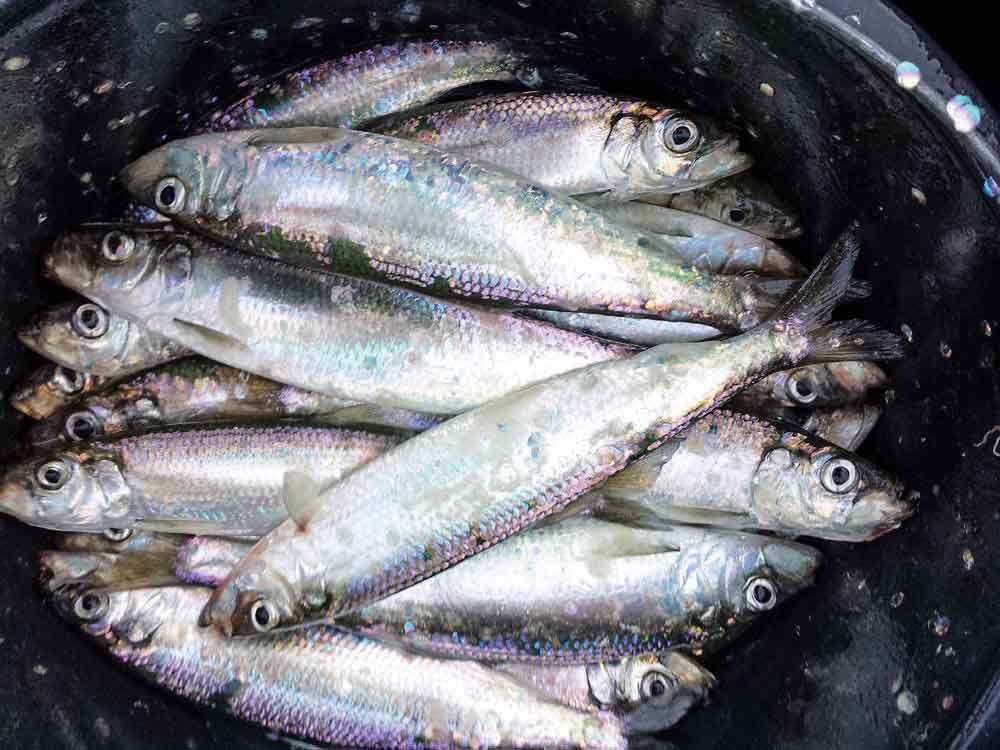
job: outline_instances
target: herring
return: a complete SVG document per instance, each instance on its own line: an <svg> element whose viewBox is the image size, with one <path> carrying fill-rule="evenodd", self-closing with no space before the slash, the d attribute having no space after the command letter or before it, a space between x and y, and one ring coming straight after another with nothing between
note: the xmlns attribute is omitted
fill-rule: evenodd
<svg viewBox="0 0 1000 750"><path fill-rule="evenodd" d="M13 407L32 419L45 420L60 409L99 387L105 382L106 378L78 371L55 364L50 363L34 371L10 394L10 402Z"/></svg>

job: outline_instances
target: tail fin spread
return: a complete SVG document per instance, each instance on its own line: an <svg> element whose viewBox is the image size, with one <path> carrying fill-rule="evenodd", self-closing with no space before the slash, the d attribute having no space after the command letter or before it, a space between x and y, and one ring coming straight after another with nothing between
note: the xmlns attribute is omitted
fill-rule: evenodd
<svg viewBox="0 0 1000 750"><path fill-rule="evenodd" d="M905 348L902 337L888 332L867 321L859 320L847 320L828 324L810 332L810 352L803 364L813 364L825 362L842 361L886 360L902 358L905 354Z"/></svg>

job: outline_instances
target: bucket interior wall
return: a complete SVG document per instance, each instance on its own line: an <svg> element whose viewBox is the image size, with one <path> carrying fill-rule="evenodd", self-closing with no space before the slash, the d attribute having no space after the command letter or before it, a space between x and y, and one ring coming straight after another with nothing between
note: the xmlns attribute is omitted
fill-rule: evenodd
<svg viewBox="0 0 1000 750"><path fill-rule="evenodd" d="M11 1L0 12L0 60L23 56L28 63L0 68L0 385L4 394L41 362L18 344L12 331L25 317L67 294L40 278L37 256L61 232L80 222L112 219L125 201L113 175L132 158L185 130L189 122L242 95L247 86L281 70L403 36L465 37L473 33L516 35L559 46L603 88L689 106L740 126L759 173L799 203L808 234L789 247L813 263L840 229L855 217L863 223L863 252L856 275L873 283L872 298L846 311L913 334L911 356L890 368L895 384L884 418L860 452L902 477L922 495L919 514L898 532L866 545L822 544L828 559L815 588L760 622L737 644L709 663L722 682L709 708L695 711L662 741L686 748L936 748L978 732L974 706L993 675L1000 625L990 604L998 598L1000 532L998 414L997 207L983 194L982 179L963 136L949 130L864 54L819 26L805 1L761 0L734 2L623 0L472 2L428 0L270 4L108 0L43 4ZM51 535L0 517L0 746L33 748L273 748L264 731L182 703L126 674L44 605L37 591L37 554ZM917 58L929 84L977 95L956 70L932 64L918 34L881 2L866 3L860 30ZM0 406L5 459L25 421L4 402ZM979 100L983 137L992 138L993 113Z"/></svg>

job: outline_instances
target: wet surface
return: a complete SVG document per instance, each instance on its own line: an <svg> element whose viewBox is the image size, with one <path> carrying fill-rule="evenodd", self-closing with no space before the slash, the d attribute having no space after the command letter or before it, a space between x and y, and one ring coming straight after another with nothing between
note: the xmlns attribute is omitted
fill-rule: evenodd
<svg viewBox="0 0 1000 750"><path fill-rule="evenodd" d="M6 3L0 13L0 259L0 390L5 393L39 363L12 338L13 326L46 303L67 296L38 277L35 256L60 231L82 220L106 219L125 202L112 177L122 165L221 104L242 96L258 78L318 56L332 56L405 33L461 37L474 22L481 28L600 51L571 58L597 82L611 89L695 107L743 126L759 173L800 203L807 234L787 247L813 262L848 219L861 217L865 242L858 275L874 283L873 298L846 311L912 334L912 357L892 368L894 398L861 453L906 479L921 496L920 512L902 530L865 546L823 545L828 560L816 588L757 624L737 645L709 664L722 682L710 708L694 712L668 736L684 748L938 748L957 730L992 673L1000 626L993 614L1000 563L992 553L1000 536L1000 381L997 374L997 223L977 174L955 140L915 105L910 68L874 75L863 58L813 30L806 1L741 4L642 0L569 3L514 2L489 5L445 2L302 3L274 15L242 2L68 3L39 10L30 3ZM3 517L0 521L0 650L0 746L28 748L153 747L275 747L263 731L184 705L126 675L39 602L34 554L47 537ZM918 67L921 82L956 97L954 124L990 136L996 124L985 103L964 78L929 62L937 56L876 2L849 22L884 42L895 56ZM22 419L2 402L3 435L16 434ZM818 4L854 16L845 3Z"/></svg>

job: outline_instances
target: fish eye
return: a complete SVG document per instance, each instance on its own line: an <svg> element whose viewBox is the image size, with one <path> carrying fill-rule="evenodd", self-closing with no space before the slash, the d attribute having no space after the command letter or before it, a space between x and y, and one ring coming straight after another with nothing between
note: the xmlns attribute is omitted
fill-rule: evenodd
<svg viewBox="0 0 1000 750"><path fill-rule="evenodd" d="M659 699L667 695L673 687L673 684L670 676L662 672L654 670L643 676L640 685L640 691L641 695L644 700Z"/></svg>
<svg viewBox="0 0 1000 750"><path fill-rule="evenodd" d="M747 212L741 208L731 208L728 213L728 218L731 224L740 225L745 223L748 217Z"/></svg>
<svg viewBox="0 0 1000 750"><path fill-rule="evenodd" d="M83 374L79 372L57 365L54 376L54 380L65 394L74 394L83 390L85 383Z"/></svg>
<svg viewBox="0 0 1000 750"><path fill-rule="evenodd" d="M182 181L175 177L171 176L161 179L157 184L155 190L155 201L157 209L163 213L177 213L183 208L186 195L186 189Z"/></svg>
<svg viewBox="0 0 1000 750"><path fill-rule="evenodd" d="M91 622L102 616L108 607L108 600L106 595L95 592L85 592L76 599L73 605L73 611L76 617L85 622Z"/></svg>
<svg viewBox="0 0 1000 750"><path fill-rule="evenodd" d="M858 471L854 462L846 458L834 458L827 461L822 468L820 477L823 487L830 492L840 494L851 491L856 487L858 480Z"/></svg>
<svg viewBox="0 0 1000 750"><path fill-rule="evenodd" d="M775 586L769 579L761 577L756 577L749 580L745 589L745 599L748 607L755 612L763 612L774 608L777 603L777 594Z"/></svg>
<svg viewBox="0 0 1000 750"><path fill-rule="evenodd" d="M813 402L818 398L818 393L814 381L808 374L802 373L797 373L789 377L786 383L786 391L790 399L801 404L808 404Z"/></svg>
<svg viewBox="0 0 1000 750"><path fill-rule="evenodd" d="M73 328L80 336L90 339L101 338L109 329L109 318L107 313L102 307L92 303L85 303L76 308L73 314L71 322Z"/></svg>
<svg viewBox="0 0 1000 750"><path fill-rule="evenodd" d="M133 530L129 528L108 528L102 532L105 538L112 542L119 543L128 539L133 535Z"/></svg>
<svg viewBox="0 0 1000 750"><path fill-rule="evenodd" d="M69 479L71 471L64 461L58 460L54 460L46 462L39 466L35 473L35 480L41 489L49 491L55 491L61 489Z"/></svg>
<svg viewBox="0 0 1000 750"><path fill-rule="evenodd" d="M685 153L696 147L700 139L700 133L698 127L692 120L684 118L673 119L668 125L664 134L664 142L667 148L676 153Z"/></svg>
<svg viewBox="0 0 1000 750"><path fill-rule="evenodd" d="M102 240L101 245L101 252L104 258L110 262L119 263L129 259L135 248L135 240L129 235L119 231L111 231L106 234Z"/></svg>
<svg viewBox="0 0 1000 750"><path fill-rule="evenodd" d="M255 630L260 633L266 633L273 629L278 623L279 617L275 607L269 600L263 599L259 599L253 603L250 609L250 620Z"/></svg>
<svg viewBox="0 0 1000 750"><path fill-rule="evenodd" d="M99 434L101 427L99 420L93 413L87 410L84 410L73 413L67 417L65 425L65 434L70 440L77 441L87 441Z"/></svg>

